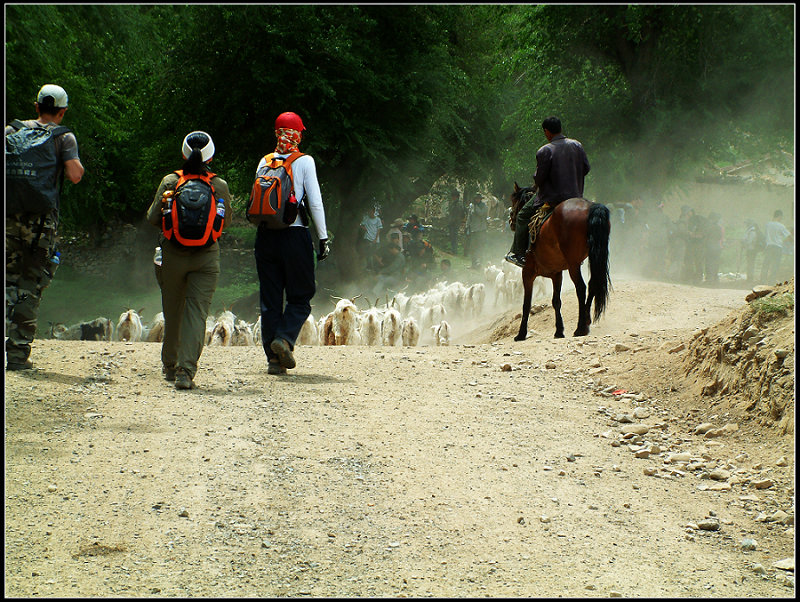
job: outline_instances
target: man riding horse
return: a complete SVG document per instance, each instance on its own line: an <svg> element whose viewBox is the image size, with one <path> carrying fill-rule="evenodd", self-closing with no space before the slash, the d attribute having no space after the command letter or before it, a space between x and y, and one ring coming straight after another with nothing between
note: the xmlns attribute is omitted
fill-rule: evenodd
<svg viewBox="0 0 800 602"><path fill-rule="evenodd" d="M516 215L510 215L510 227L515 231L511 251L505 256L506 260L520 267L524 266L528 245L533 244L537 233L545 218L556 205L569 198L583 197L585 175L589 174L590 168L587 156L580 142L567 138L561 133L562 129L560 118L549 117L541 124L548 143L540 148L536 154L537 167L534 179L538 191L519 210ZM535 220L531 223L533 216Z"/></svg>

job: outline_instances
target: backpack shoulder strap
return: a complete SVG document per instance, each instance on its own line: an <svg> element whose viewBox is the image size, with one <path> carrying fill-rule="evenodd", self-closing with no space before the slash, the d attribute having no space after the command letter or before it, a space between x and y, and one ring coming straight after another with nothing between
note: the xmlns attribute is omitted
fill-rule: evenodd
<svg viewBox="0 0 800 602"><path fill-rule="evenodd" d="M213 172L208 172L203 176L199 176L199 178L208 184L212 191L212 196L216 199L217 197L215 188L212 182L212 180L217 174Z"/></svg>
<svg viewBox="0 0 800 602"><path fill-rule="evenodd" d="M56 137L71 132L72 130L66 126L59 125L52 128L40 128L43 129L48 129L53 137ZM14 128L18 131L22 129L37 129L31 127L27 125L22 121L18 119L14 119L9 125Z"/></svg>
<svg viewBox="0 0 800 602"><path fill-rule="evenodd" d="M212 191L212 195L216 198L216 191L214 186L210 180L218 174L212 172L208 172L205 174L186 174L181 170L177 170L172 173L177 174L179 178L175 186L175 190L186 181L194 179L198 179L208 184Z"/></svg>
<svg viewBox="0 0 800 602"><path fill-rule="evenodd" d="M71 129L65 126L55 126L57 127L51 129L51 133L53 137L61 136L62 135L67 133L71 133Z"/></svg>
<svg viewBox="0 0 800 602"><path fill-rule="evenodd" d="M305 154L298 151L295 152L291 153L284 161L284 166L288 166L292 163L297 159L304 155Z"/></svg>
<svg viewBox="0 0 800 602"><path fill-rule="evenodd" d="M173 189L175 191L177 191L178 187L185 182L187 178L184 177L184 174L182 170L176 170L172 172L172 173L178 176L178 180L177 180Z"/></svg>

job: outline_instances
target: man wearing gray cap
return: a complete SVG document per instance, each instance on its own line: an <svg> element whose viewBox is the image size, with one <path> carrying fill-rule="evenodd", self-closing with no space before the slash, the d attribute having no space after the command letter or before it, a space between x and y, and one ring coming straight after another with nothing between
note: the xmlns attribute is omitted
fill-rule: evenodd
<svg viewBox="0 0 800 602"><path fill-rule="evenodd" d="M6 168L6 370L32 369L33 365L29 358L36 329L42 291L48 286L59 263L59 254L56 250L56 244L61 186L64 176L77 185L85 172L79 157L76 136L67 128L60 125L68 108L68 98L64 89L54 84L46 84L40 89L35 106L38 116L35 120L15 120L5 128Z"/></svg>

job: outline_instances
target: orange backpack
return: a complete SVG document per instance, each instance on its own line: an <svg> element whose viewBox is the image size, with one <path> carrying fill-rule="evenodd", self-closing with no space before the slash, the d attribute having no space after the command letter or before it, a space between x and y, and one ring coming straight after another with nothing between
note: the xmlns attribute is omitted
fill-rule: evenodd
<svg viewBox="0 0 800 602"><path fill-rule="evenodd" d="M247 219L252 223L263 224L270 229L281 229L289 227L296 219L298 214L298 203L294 193L292 163L304 154L299 152L294 152L285 159L275 157L275 152L264 156L265 165L257 171L256 177L251 191L247 213Z"/></svg>
<svg viewBox="0 0 800 602"><path fill-rule="evenodd" d="M180 246L194 248L209 246L219 239L224 225L224 201L216 197L215 190L211 180L216 174L208 173L204 175L194 174L185 174L180 170L173 173L179 176L174 191L166 191L162 201L166 206L162 212L162 230L165 238L176 243Z"/></svg>

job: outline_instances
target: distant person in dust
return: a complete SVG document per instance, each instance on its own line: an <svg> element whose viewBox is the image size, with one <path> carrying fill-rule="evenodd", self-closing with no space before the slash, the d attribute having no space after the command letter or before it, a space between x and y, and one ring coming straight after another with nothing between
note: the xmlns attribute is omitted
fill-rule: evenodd
<svg viewBox="0 0 800 602"><path fill-rule="evenodd" d="M774 284L779 277L782 257L784 250L784 246L786 242L793 234L782 224L783 212L780 210L776 210L773 216L773 220L767 223L764 230L765 236L764 263L763 261L761 279L766 284Z"/></svg>
<svg viewBox="0 0 800 602"><path fill-rule="evenodd" d="M742 251L745 255L746 271L746 280L749 284L753 284L756 278L755 271L755 266L757 255L764 250L764 235L754 220L747 218L745 222L746 229L742 241Z"/></svg>

